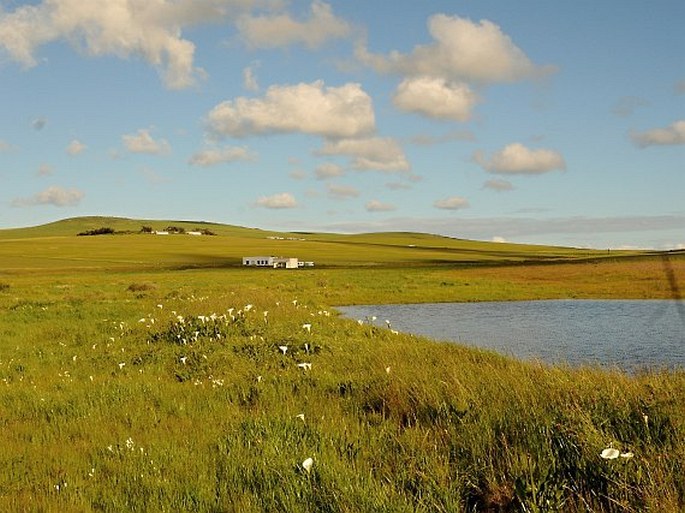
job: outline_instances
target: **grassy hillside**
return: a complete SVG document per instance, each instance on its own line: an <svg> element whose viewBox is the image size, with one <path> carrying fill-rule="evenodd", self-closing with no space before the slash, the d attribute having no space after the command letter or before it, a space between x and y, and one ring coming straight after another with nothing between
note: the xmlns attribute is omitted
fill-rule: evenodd
<svg viewBox="0 0 685 513"><path fill-rule="evenodd" d="M409 233L379 233L358 235L281 233L224 225L194 222L137 220L114 218L87 217L70 219L32 228L0 230L0 269L11 272L69 269L75 270L136 269L143 267L153 269L193 267L228 267L240 265L242 256L261 255L296 256L303 260L315 261L319 267L346 266L428 266L525 262L549 262L565 260L582 260L631 255L635 252L615 252L610 256L604 251L582 250L570 248L493 243L463 240L432 235ZM162 237L139 232L144 225L158 231L172 225L187 230L206 229L217 235L199 237L177 234ZM77 234L105 227L111 228L119 234L81 237Z"/></svg>
<svg viewBox="0 0 685 513"><path fill-rule="evenodd" d="M143 226L148 226L155 230L163 230L169 226L183 227L186 231L205 228L222 235L247 237L251 235L255 237L262 237L270 233L261 230L243 227L197 221L132 219L117 217L89 216L65 219L42 225L22 228L0 230L0 240L53 237L71 237L83 232L109 226L117 232L130 232L135 233L139 232Z"/></svg>

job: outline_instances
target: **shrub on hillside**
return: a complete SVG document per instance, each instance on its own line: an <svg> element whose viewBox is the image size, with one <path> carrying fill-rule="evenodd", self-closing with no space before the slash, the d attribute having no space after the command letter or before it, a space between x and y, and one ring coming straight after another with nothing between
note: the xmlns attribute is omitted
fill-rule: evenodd
<svg viewBox="0 0 685 513"><path fill-rule="evenodd" d="M108 227L103 227L95 229L86 231L78 233L77 235L80 236L88 236L103 235L114 234L115 232L116 231L112 228Z"/></svg>

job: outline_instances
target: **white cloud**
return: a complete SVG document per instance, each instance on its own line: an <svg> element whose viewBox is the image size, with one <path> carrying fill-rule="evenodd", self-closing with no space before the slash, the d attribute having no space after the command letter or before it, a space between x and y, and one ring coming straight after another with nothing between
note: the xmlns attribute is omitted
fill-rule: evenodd
<svg viewBox="0 0 685 513"><path fill-rule="evenodd" d="M636 145L642 148L657 145L681 145L685 144L685 120L679 120L664 128L657 128L644 132L631 134L631 138Z"/></svg>
<svg viewBox="0 0 685 513"><path fill-rule="evenodd" d="M365 139L346 139L331 141L326 141L323 147L316 152L320 155L343 155L350 156L353 160L352 166L358 170L376 170L388 172L405 172L409 170L410 166L400 145L392 138L373 137Z"/></svg>
<svg viewBox="0 0 685 513"><path fill-rule="evenodd" d="M462 197L458 196L452 196L447 198L441 199L434 202L434 206L439 209L450 210L458 210L468 208L469 204L468 200Z"/></svg>
<svg viewBox="0 0 685 513"><path fill-rule="evenodd" d="M345 199L358 197L360 194L359 190L354 187L336 184L329 184L327 188L329 196L336 199Z"/></svg>
<svg viewBox="0 0 685 513"><path fill-rule="evenodd" d="M296 199L291 193L286 192L282 193L269 196L261 196L256 202L256 206L271 209L287 209L294 208L298 206Z"/></svg>
<svg viewBox="0 0 685 513"><path fill-rule="evenodd" d="M69 155L74 156L78 155L84 152L87 148L87 146L76 139L75 139L70 142L71 143L67 146L66 151Z"/></svg>
<svg viewBox="0 0 685 513"><path fill-rule="evenodd" d="M402 182L390 182L385 184L386 188L390 190L408 190L412 189L412 185Z"/></svg>
<svg viewBox="0 0 685 513"><path fill-rule="evenodd" d="M379 201L374 199L368 202L365 207L368 212L385 212L397 210L396 209L395 205L390 204Z"/></svg>
<svg viewBox="0 0 685 513"><path fill-rule="evenodd" d="M493 154L488 161L481 152L476 152L473 159L487 171L500 174L540 174L555 170L564 170L566 166L562 155L557 151L546 149L541 149L533 150L526 147L519 143L514 143L508 145L501 150Z"/></svg>
<svg viewBox="0 0 685 513"><path fill-rule="evenodd" d="M449 82L442 78L422 76L415 78L408 78L402 81L398 87L393 99L394 104L402 110L418 113L433 118L460 121L466 121L470 119L472 110L478 101L478 97L466 84Z"/></svg>
<svg viewBox="0 0 685 513"><path fill-rule="evenodd" d="M53 167L48 164L44 163L39 166L38 171L38 175L41 176L48 176L53 174Z"/></svg>
<svg viewBox="0 0 685 513"><path fill-rule="evenodd" d="M325 180L331 178L339 177L344 175L344 169L340 166L336 164L327 162L318 166L315 171L316 178L320 180Z"/></svg>
<svg viewBox="0 0 685 513"><path fill-rule="evenodd" d="M493 236L491 240L492 242L499 243L505 243L509 242L503 237L499 236Z"/></svg>
<svg viewBox="0 0 685 513"><path fill-rule="evenodd" d="M123 58L139 56L158 69L166 86L172 89L182 89L193 85L205 73L194 65L195 44L181 36L183 27L224 18L229 12L242 10L250 5L252 1L230 0L179 0L174 2L137 0L45 0L35 5L23 5L10 12L0 12L0 46L11 59L27 67L35 66L38 62L34 53L43 45L59 41L65 41L84 53L95 57L111 55Z"/></svg>
<svg viewBox="0 0 685 513"><path fill-rule="evenodd" d="M312 49L320 47L329 40L343 38L349 34L351 29L348 23L334 15L330 5L319 0L314 0L311 5L311 12L309 18L304 21L296 21L288 14L283 14L266 16L242 17L237 24L242 37L248 46L255 48L275 48L300 43Z"/></svg>
<svg viewBox="0 0 685 513"><path fill-rule="evenodd" d="M150 129L140 129L134 134L126 134L122 136L122 140L126 149L130 152L135 153L142 153L158 155L169 153L171 150L169 143L164 139L155 140L150 134Z"/></svg>
<svg viewBox="0 0 685 513"><path fill-rule="evenodd" d="M434 40L432 44L416 46L411 53L405 54L395 51L386 56L371 54L364 46L359 45L356 53L360 61L382 73L393 73L408 76L431 76L459 82L463 81L481 83L511 82L541 76L553 71L554 67L539 67L533 64L521 49L514 44L510 37L503 33L499 26L487 20L476 23L468 19L438 14L429 18L428 23L429 32Z"/></svg>
<svg viewBox="0 0 685 513"><path fill-rule="evenodd" d="M254 160L256 156L245 147L226 147L222 148L208 148L195 153L188 161L190 165L206 167L243 160Z"/></svg>
<svg viewBox="0 0 685 513"><path fill-rule="evenodd" d="M263 99L238 98L233 101L225 101L213 108L208 115L208 125L213 132L219 135L239 137L255 134L286 132L298 132L334 138L363 136L372 132L375 128L375 119L370 96L364 92L359 84L349 83L339 87L324 87L324 82L319 80L312 83L302 83L292 86L271 86Z"/></svg>
<svg viewBox="0 0 685 513"><path fill-rule="evenodd" d="M51 205L59 207L74 206L80 203L85 195L83 192L77 189L66 189L56 186L52 186L44 190L29 198L18 198L12 201L12 206L19 207L27 207L39 205Z"/></svg>
<svg viewBox="0 0 685 513"><path fill-rule="evenodd" d="M492 179L493 180L488 180L484 183L483 188L492 190L500 192L505 191L509 191L515 189L512 183L506 180Z"/></svg>
<svg viewBox="0 0 685 513"><path fill-rule="evenodd" d="M246 90L253 92L257 92L260 88L257 79L255 75L255 66L258 64L253 64L243 69L243 85Z"/></svg>
<svg viewBox="0 0 685 513"><path fill-rule="evenodd" d="M289 173L289 175L292 179L297 180L302 180L306 178L307 174L304 170L300 169L295 169Z"/></svg>

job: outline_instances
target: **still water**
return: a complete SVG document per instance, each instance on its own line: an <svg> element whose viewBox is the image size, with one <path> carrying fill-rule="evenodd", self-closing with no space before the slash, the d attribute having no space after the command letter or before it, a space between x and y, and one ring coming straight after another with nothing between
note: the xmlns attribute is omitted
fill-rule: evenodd
<svg viewBox="0 0 685 513"><path fill-rule="evenodd" d="M631 372L640 368L685 368L685 303L673 300L553 300L540 301L465 303L437 303L406 305L347 306L337 308L345 316L354 319L369 319L376 315L375 325L384 326L389 319L393 329L439 340L447 340L490 349L522 359L535 359L550 363L568 363L572 365L586 363L620 367Z"/></svg>

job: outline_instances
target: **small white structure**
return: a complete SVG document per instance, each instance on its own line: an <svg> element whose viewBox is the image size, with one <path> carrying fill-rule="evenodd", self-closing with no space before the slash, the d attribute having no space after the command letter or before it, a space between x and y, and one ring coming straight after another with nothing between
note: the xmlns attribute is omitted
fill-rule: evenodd
<svg viewBox="0 0 685 513"><path fill-rule="evenodd" d="M304 263L299 261L297 257L286 257L264 256L251 256L249 257L243 257L242 262L242 266L264 267L279 268L292 269L296 269L300 267L304 267ZM312 267L313 263L311 263Z"/></svg>
<svg viewBox="0 0 685 513"><path fill-rule="evenodd" d="M273 261L275 257L271 256L251 256L249 257L243 257L242 262L243 266L266 267L273 267Z"/></svg>
<svg viewBox="0 0 685 513"><path fill-rule="evenodd" d="M298 258L292 257L280 257L274 259L273 268L297 269L299 267L298 262Z"/></svg>

